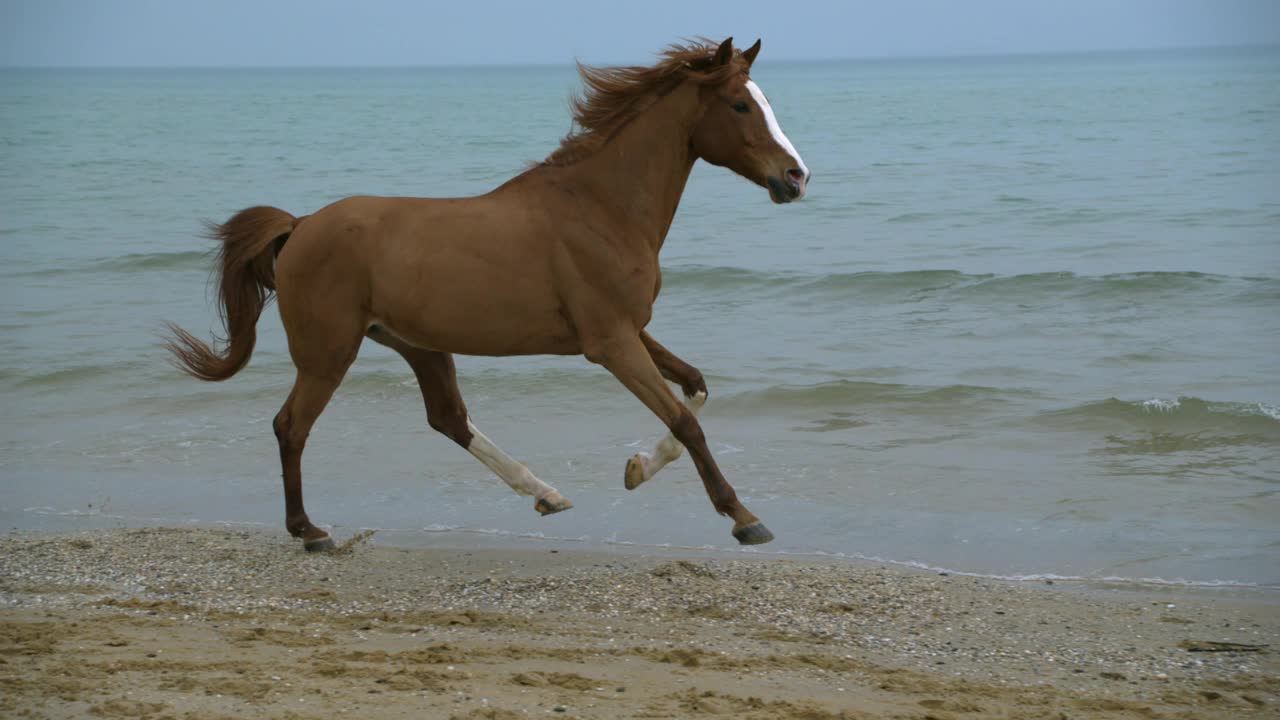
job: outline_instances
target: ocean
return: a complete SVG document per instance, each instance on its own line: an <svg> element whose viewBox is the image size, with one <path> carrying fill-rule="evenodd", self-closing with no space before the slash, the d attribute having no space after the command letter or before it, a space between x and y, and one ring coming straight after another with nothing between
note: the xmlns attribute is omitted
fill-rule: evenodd
<svg viewBox="0 0 1280 720"><path fill-rule="evenodd" d="M374 527L380 542L714 548L722 551L847 557L1011 578L1078 578L1280 588L1280 48L780 63L762 57L753 73L814 175L807 200L788 206L771 205L765 191L721 169L698 164L663 252L664 284L650 332L705 373L711 391L702 424L725 475L778 538L773 544L740 550L712 509L686 455L634 493L623 490L624 461L662 435L660 423L604 371L580 358L457 358L461 386L476 426L576 503L572 511L543 518L474 459L428 428L413 376L400 358L370 341L315 429L303 461L309 515L341 538ZM224 384L199 383L173 370L157 341L167 319L205 336L216 327L201 223L262 203L303 215L350 194L453 196L484 193L550 152L569 127L566 99L578 81L565 67L340 69L0 70L0 523L7 529L58 529L165 524L264 525L285 532L277 450L270 423L290 388L293 373L276 310L267 308L250 367Z"/></svg>

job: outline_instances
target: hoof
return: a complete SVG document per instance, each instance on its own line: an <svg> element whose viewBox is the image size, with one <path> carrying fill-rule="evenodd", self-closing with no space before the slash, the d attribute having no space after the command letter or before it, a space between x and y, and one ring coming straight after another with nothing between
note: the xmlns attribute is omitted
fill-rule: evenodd
<svg viewBox="0 0 1280 720"><path fill-rule="evenodd" d="M326 552L332 552L335 548L335 544L330 537L327 536L304 541L304 550L311 553Z"/></svg>
<svg viewBox="0 0 1280 720"><path fill-rule="evenodd" d="M557 493L547 496L536 501L535 508L540 514L544 516L570 509L574 506L572 503Z"/></svg>
<svg viewBox="0 0 1280 720"><path fill-rule="evenodd" d="M647 458L645 454L641 453L630 458L627 462L624 473L624 485L627 490L632 490L644 483L647 479L645 472L645 462Z"/></svg>
<svg viewBox="0 0 1280 720"><path fill-rule="evenodd" d="M760 522L756 522L740 528L736 528L731 532L741 545L754 545L768 543L774 539L773 534Z"/></svg>

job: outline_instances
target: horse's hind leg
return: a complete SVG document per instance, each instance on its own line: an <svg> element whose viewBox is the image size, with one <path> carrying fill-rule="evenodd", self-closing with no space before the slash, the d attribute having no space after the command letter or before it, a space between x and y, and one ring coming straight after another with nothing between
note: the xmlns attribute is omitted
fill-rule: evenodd
<svg viewBox="0 0 1280 720"><path fill-rule="evenodd" d="M471 422L457 384L454 362L451 354L418 348L404 342L384 330L374 328L368 333L370 338L397 351L411 365L420 386L430 426L452 440L477 458L519 494L535 497L535 510L546 515L569 509L574 506L554 488L538 478L525 466L507 455L475 427Z"/></svg>
<svg viewBox="0 0 1280 720"><path fill-rule="evenodd" d="M303 539L306 551L332 550L334 545L328 533L312 524L303 505L301 470L301 457L310 431L354 360L362 338L357 334L352 338L316 338L305 348L301 339L290 337L290 346L298 371L294 387L284 405L273 421L273 426L279 445L283 474L287 529L292 536ZM316 348L314 352L306 353L310 347ZM299 358L303 352L310 357Z"/></svg>
<svg viewBox="0 0 1280 720"><path fill-rule="evenodd" d="M708 397L706 385L699 370L676 356L655 340L646 332L641 331L641 339L652 360L664 378L680 385L685 396L684 405L696 416ZM680 457L684 447L669 431L655 446L653 451L648 453L638 453L628 460L624 473L624 484L627 490L633 490L653 477L659 470Z"/></svg>

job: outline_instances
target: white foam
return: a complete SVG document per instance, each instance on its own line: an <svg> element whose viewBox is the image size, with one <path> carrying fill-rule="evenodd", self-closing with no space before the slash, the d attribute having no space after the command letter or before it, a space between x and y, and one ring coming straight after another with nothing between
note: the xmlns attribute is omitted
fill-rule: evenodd
<svg viewBox="0 0 1280 720"><path fill-rule="evenodd" d="M1178 399L1171 399L1153 398L1142 403L1142 407L1149 412L1161 412L1168 413L1177 409L1181 404Z"/></svg>

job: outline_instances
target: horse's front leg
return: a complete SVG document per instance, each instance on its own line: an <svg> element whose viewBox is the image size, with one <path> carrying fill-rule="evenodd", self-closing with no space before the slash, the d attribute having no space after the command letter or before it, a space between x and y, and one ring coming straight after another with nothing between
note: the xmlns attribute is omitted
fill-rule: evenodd
<svg viewBox="0 0 1280 720"><path fill-rule="evenodd" d="M772 540L773 536L758 519L742 505L733 489L720 472L710 452L698 420L674 395L664 380L639 334L618 333L608 337L592 339L584 348L587 358L607 368L668 427L674 437L688 449L710 500L717 512L734 520L733 535L741 544L758 544Z"/></svg>
<svg viewBox="0 0 1280 720"><path fill-rule="evenodd" d="M685 404L691 413L696 416L708 397L707 387L699 370L676 356L650 336L647 332L641 331L640 338L651 359L663 377L680 385L685 396ZM628 460L624 473L624 485L629 490L633 490L651 478L663 467L679 458L684 447L669 431L655 446L652 452L636 454Z"/></svg>

